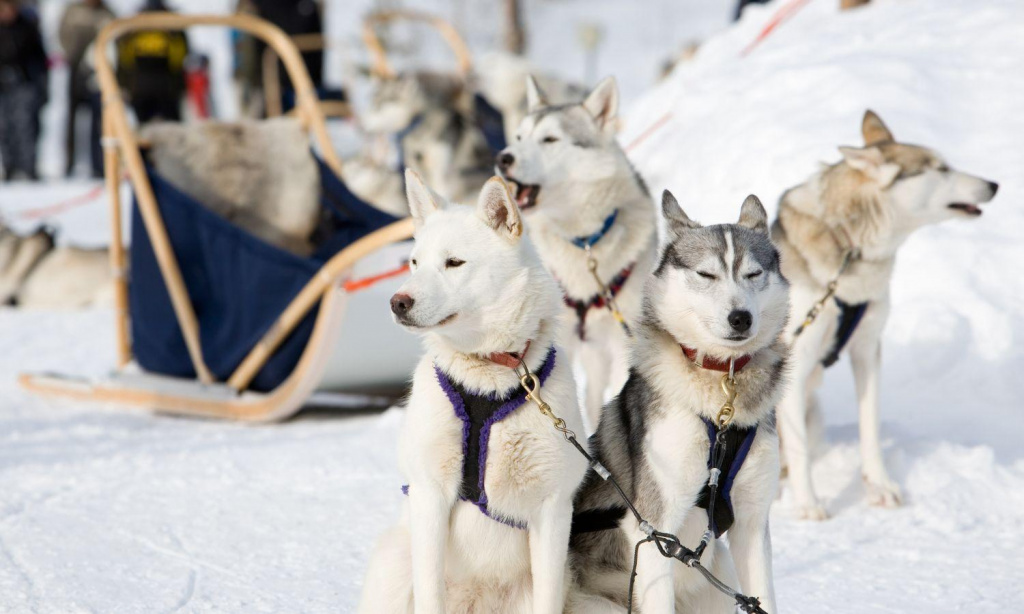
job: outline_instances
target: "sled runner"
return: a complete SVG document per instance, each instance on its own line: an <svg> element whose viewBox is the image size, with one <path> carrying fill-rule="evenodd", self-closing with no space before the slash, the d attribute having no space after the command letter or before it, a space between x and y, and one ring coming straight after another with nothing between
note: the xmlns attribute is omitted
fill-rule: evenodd
<svg viewBox="0 0 1024 614"><path fill-rule="evenodd" d="M297 412L321 382L340 334L341 363L351 370L340 378L345 385L404 383L415 365L419 346L410 335L393 336L383 285L369 288L377 293L375 302L355 309L353 296L378 280L401 274L413 227L410 219L399 220L357 199L340 180L341 163L328 138L322 109L298 50L282 31L261 19L245 15L203 16L150 13L112 22L99 33L96 46L97 74L102 88L106 186L110 198L111 232L110 258L115 277L117 372L102 381L91 382L60 375L21 375L22 387L39 394L182 414L253 421L279 420ZM319 156L320 201L331 232L307 258L268 244L215 214L165 180L145 162L105 51L117 37L137 30L177 30L199 25L232 27L264 40L280 58L295 90L295 112L307 134L313 136ZM121 232L119 185L123 165L134 193L131 247L126 251ZM347 306L364 315L357 324L345 316Z"/></svg>
<svg viewBox="0 0 1024 614"><path fill-rule="evenodd" d="M407 10L388 10L370 14L365 20L363 26L363 40L371 56L370 74L382 79L396 78L397 73L389 60L384 46L378 34L378 27L400 21L408 21L422 23L429 26L438 32L453 52L457 66L456 73L467 87L472 84L472 60L467 44L452 24L441 17L420 12ZM489 147L496 154L507 146L502 113L479 92L473 92L473 116Z"/></svg>

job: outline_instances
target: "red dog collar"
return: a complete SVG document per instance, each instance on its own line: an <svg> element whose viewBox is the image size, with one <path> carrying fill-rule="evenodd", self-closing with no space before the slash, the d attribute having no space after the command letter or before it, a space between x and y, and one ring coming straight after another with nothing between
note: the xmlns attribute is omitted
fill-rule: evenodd
<svg viewBox="0 0 1024 614"><path fill-rule="evenodd" d="M680 344L680 346L685 356L692 362L705 369L710 370L728 373L730 370L730 360L720 360L716 358L705 355L700 363L697 362L697 350ZM735 358L733 362L733 372L739 372L751 359L752 355L744 355Z"/></svg>

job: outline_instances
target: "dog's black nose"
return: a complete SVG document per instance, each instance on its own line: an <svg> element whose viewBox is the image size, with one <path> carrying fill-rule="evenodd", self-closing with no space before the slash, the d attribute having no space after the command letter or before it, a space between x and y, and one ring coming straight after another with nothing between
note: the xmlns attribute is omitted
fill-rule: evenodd
<svg viewBox="0 0 1024 614"><path fill-rule="evenodd" d="M394 314L400 316L405 316L412 307L414 303L414 299L410 295L398 293L393 296L390 301L391 309Z"/></svg>
<svg viewBox="0 0 1024 614"><path fill-rule="evenodd" d="M732 328L736 331L742 333L748 331L752 324L752 316L750 312L745 310L733 310L728 316L728 320Z"/></svg>
<svg viewBox="0 0 1024 614"><path fill-rule="evenodd" d="M514 155L506 151L502 151L502 152L498 154L497 160L499 168L503 171L506 171L514 164L515 160Z"/></svg>
<svg viewBox="0 0 1024 614"><path fill-rule="evenodd" d="M988 181L988 186L993 196L997 193L999 186L1000 185L996 182L992 181Z"/></svg>

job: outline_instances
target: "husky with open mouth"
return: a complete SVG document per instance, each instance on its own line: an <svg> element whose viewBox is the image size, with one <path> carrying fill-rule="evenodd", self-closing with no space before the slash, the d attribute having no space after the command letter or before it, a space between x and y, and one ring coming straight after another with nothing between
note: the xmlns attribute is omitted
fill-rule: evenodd
<svg viewBox="0 0 1024 614"><path fill-rule="evenodd" d="M878 115L868 110L861 121L865 147L841 147L842 160L819 171L806 182L785 192L771 233L782 255L782 270L793 285L790 338L793 345L793 383L778 410L784 455L799 517L822 520L828 515L816 497L811 480L808 423L819 424L814 395L824 368L833 365L844 351L849 351L859 405L862 467L869 503L891 507L900 503L900 489L885 470L879 437L879 388L881 337L890 307L889 289L897 251L910 234L921 227L951 219L973 219L983 214L979 204L989 202L997 192L997 183L952 169L935 150L897 142Z"/></svg>
<svg viewBox="0 0 1024 614"><path fill-rule="evenodd" d="M519 126L512 144L497 156L498 171L513 185L517 204L525 213L529 232L543 261L562 286L566 313L574 325L570 349L587 372L584 408L592 430L596 428L607 389L617 393L626 377L626 350L629 326L639 319L643 281L653 268L657 240L655 212L647 189L616 140L618 93L613 77L601 81L581 104L549 105L533 78L527 82L528 113Z"/></svg>
<svg viewBox="0 0 1024 614"><path fill-rule="evenodd" d="M782 337L788 316L788 284L780 272L778 253L769 238L766 213L756 197L747 197L737 223L704 227L688 218L667 190L662 197L669 238L657 268L645 287L643 317L636 327L629 378L619 396L605 407L598 430L591 439L591 451L615 477L645 519L659 530L677 535L683 545L694 549L706 533L710 543L700 559L704 567L741 593L758 598L766 611L776 612L767 515L779 482L779 448L773 409L783 394L788 349ZM591 470L577 496L571 549L581 589L625 604L635 544L646 536L610 485ZM641 546L633 604L644 614L735 612L735 602L712 587L699 572L661 554L652 543ZM729 545L710 538L727 532ZM712 490L712 468L721 472ZM727 415L725 405L730 399L734 410Z"/></svg>
<svg viewBox="0 0 1024 614"><path fill-rule="evenodd" d="M448 204L410 171L405 177L417 241L411 255L412 275L390 301L395 320L403 327L423 334L427 352L414 373L412 390L399 441L399 464L407 485L401 521L381 541L368 569L360 613L446 613L563 614L570 591L567 555L573 497L586 471L586 461L527 397L517 370L528 369L536 378L537 390L572 431L583 432L571 365L556 343L560 305L560 291L524 235L520 214L503 180L496 177L486 182L475 208Z"/></svg>

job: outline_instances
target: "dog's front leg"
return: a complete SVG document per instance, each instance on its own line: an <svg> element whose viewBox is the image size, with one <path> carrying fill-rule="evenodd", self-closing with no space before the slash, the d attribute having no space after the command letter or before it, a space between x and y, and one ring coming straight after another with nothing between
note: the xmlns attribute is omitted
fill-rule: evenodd
<svg viewBox="0 0 1024 614"><path fill-rule="evenodd" d="M772 614L777 611L775 598L772 567L772 556L767 508L761 513L739 518L729 532L729 543L740 584L740 592L760 599L763 609Z"/></svg>
<svg viewBox="0 0 1024 614"><path fill-rule="evenodd" d="M448 536L451 505L439 488L427 483L418 483L409 487L410 525L412 551L413 595L416 614L445 614L445 553Z"/></svg>
<svg viewBox="0 0 1024 614"><path fill-rule="evenodd" d="M560 614L565 606L565 582L566 564L572 515L572 501L557 493L546 499L542 504L539 512L529 524L529 536L533 589L533 614Z"/></svg>
<svg viewBox="0 0 1024 614"><path fill-rule="evenodd" d="M885 467L880 443L879 390L881 355L880 334L885 318L872 313L874 318L866 318L850 343L850 354L858 398L860 421L860 444L862 459L862 469L867 489L868 503L890 507L900 505L900 488L889 476ZM877 308L873 304L869 309Z"/></svg>
<svg viewBox="0 0 1024 614"><path fill-rule="evenodd" d="M675 606L673 564L676 560L664 557L653 543L648 543L641 546L638 556L638 564L634 595L634 605L645 614L674 614ZM629 532L630 548L630 560L632 560L632 549L636 542L647 537L639 529Z"/></svg>

